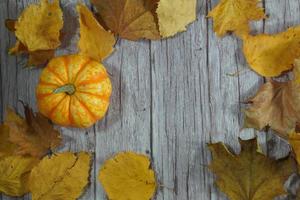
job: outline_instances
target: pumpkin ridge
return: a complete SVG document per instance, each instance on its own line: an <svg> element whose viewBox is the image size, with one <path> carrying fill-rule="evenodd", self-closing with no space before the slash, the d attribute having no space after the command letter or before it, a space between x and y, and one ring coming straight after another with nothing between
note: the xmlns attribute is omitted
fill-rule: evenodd
<svg viewBox="0 0 300 200"><path fill-rule="evenodd" d="M75 123L74 122L71 110L71 102L73 98L70 98L69 107L69 112L68 119L70 123L71 124Z"/></svg>
<svg viewBox="0 0 300 200"><path fill-rule="evenodd" d="M58 84L52 83L41 81L40 81L39 85L50 86L58 87L60 85Z"/></svg>
<svg viewBox="0 0 300 200"><path fill-rule="evenodd" d="M48 72L52 73L58 80L59 78L59 82L60 80L62 84L66 82L61 78L59 74L57 74L53 69L52 71L51 67L49 67L47 68Z"/></svg>
<svg viewBox="0 0 300 200"><path fill-rule="evenodd" d="M81 101L79 97L78 99L78 96L75 95L77 94L73 95L77 100L80 104L87 112L92 118L92 119L96 121L97 119L97 118L89 109L84 102Z"/></svg>
<svg viewBox="0 0 300 200"><path fill-rule="evenodd" d="M84 94L89 95L105 100L108 100L110 95L100 95L89 92L78 90L77 89L77 93L81 93L82 95L86 95Z"/></svg>
<svg viewBox="0 0 300 200"><path fill-rule="evenodd" d="M102 73L100 74L95 78L88 80L84 80L78 83L77 84L75 80L76 87L77 86L89 84L91 84L99 82L103 82L107 77L105 73Z"/></svg>
<svg viewBox="0 0 300 200"><path fill-rule="evenodd" d="M61 102L63 102L68 95L64 94L66 95L54 106L53 107L47 115L51 118L52 118L52 115L55 110Z"/></svg>
<svg viewBox="0 0 300 200"><path fill-rule="evenodd" d="M76 75L73 79L72 83L76 82L77 79L81 72L87 67L90 62L92 62L91 58L90 60L89 58L88 60L81 64L80 68Z"/></svg>
<svg viewBox="0 0 300 200"><path fill-rule="evenodd" d="M52 95L52 93L45 93L43 94L37 94L37 98L41 99L46 97Z"/></svg>

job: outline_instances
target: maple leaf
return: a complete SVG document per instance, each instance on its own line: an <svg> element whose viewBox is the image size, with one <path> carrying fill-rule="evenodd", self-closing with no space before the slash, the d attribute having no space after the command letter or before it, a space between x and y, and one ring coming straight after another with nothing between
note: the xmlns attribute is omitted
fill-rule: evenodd
<svg viewBox="0 0 300 200"><path fill-rule="evenodd" d="M196 19L196 0L160 0L158 4L157 13L159 28L160 35L164 37L169 37L174 35L179 32L185 31L186 30L186 26L192 22Z"/></svg>
<svg viewBox="0 0 300 200"><path fill-rule="evenodd" d="M31 4L22 12L15 25L15 34L19 41L27 47L29 51L43 50L56 49L60 44L60 39L59 41L60 31L63 26L62 11L59 5L59 0L55 0L51 3L49 3L49 0L41 0L39 4Z"/></svg>
<svg viewBox="0 0 300 200"><path fill-rule="evenodd" d="M108 27L114 33L118 35L122 38L132 40L136 40L144 38L149 39L159 39L160 36L153 11L153 6L157 1L149 1L148 3L144 3L148 1L142 0L92 0L92 2L96 7L99 13L100 22L105 23L102 27Z"/></svg>
<svg viewBox="0 0 300 200"><path fill-rule="evenodd" d="M89 172L90 168L91 157L87 152L82 152L75 154L69 152L55 154L50 158L45 156L42 161L38 165L32 169L29 180L29 189L32 194L32 200L55 200L53 199L73 200L77 199L82 193L84 189L88 183Z"/></svg>
<svg viewBox="0 0 300 200"><path fill-rule="evenodd" d="M295 129L296 123L300 121L300 84L298 79L300 66L300 60L295 61L294 80L286 82L282 82L270 81L261 86L261 87L255 96L249 100L251 106L245 110L244 128L254 128L260 130L267 126L274 130L281 136L285 138L291 132Z"/></svg>
<svg viewBox="0 0 300 200"><path fill-rule="evenodd" d="M100 170L99 179L103 186L109 198L109 199L120 200L126 199L135 200L146 200L151 199L155 192L156 186L155 174L153 170L149 168L150 164L149 158L146 156L134 153L135 152L121 152L112 158L106 161Z"/></svg>
<svg viewBox="0 0 300 200"><path fill-rule="evenodd" d="M17 145L16 153L20 155L29 155L40 158L47 154L49 150L53 150L61 144L61 137L59 132L53 129L53 127L45 117L38 113L34 115L32 110L29 107L25 106L25 110L26 120L23 119L10 109L8 109L7 118L6 116L5 124L10 128L9 137L9 141Z"/></svg>
<svg viewBox="0 0 300 200"><path fill-rule="evenodd" d="M27 193L28 193L28 181L30 172L33 167L38 163L38 159L32 157L28 157L18 156L14 155L16 156L8 156L1 158L0 159L0 194L1 192L7 195L14 196L21 196Z"/></svg>
<svg viewBox="0 0 300 200"><path fill-rule="evenodd" d="M264 9L258 6L259 0L220 0L219 4L215 8L209 12L208 17L213 18L214 22L213 28L216 33L219 37L224 36L228 32L233 32L240 36L244 35L249 33L249 22L253 20L259 20L265 18Z"/></svg>
<svg viewBox="0 0 300 200"><path fill-rule="evenodd" d="M104 29L98 22L95 18L92 12L85 6L81 4L80 4L76 6L79 14L80 30L80 39L78 45L79 50L80 48L80 54L83 54L88 56L94 59L94 60L101 61L104 59L113 52L113 47L115 43L115 39L112 33L109 32Z"/></svg>
<svg viewBox="0 0 300 200"><path fill-rule="evenodd" d="M0 125L0 158L6 156L13 155L16 148L16 145L15 145L9 141L9 127L5 125Z"/></svg>
<svg viewBox="0 0 300 200"><path fill-rule="evenodd" d="M298 27L293 27L283 32L273 35L265 34L261 34L254 36L250 36L250 35L243 37L243 51L247 61L250 66L254 71L263 76L268 77L279 76L282 72L292 69L294 60L300 56L300 26L296 26Z"/></svg>
<svg viewBox="0 0 300 200"><path fill-rule="evenodd" d="M230 152L224 144L222 143L209 144L209 148L212 153L213 159L209 167L212 172L217 175L216 184L219 189L223 192L232 200L270 200L279 195L285 194L284 187L283 188L284 183L294 170L293 160L289 157L278 160L274 160L267 157L258 151L258 147L256 138L249 140L240 140L241 150L239 155Z"/></svg>

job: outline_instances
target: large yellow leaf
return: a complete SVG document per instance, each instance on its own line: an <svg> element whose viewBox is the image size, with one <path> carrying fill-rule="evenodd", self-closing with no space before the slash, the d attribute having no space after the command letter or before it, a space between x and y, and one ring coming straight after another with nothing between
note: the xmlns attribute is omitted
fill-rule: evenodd
<svg viewBox="0 0 300 200"><path fill-rule="evenodd" d="M32 158L33 157L13 156L7 156L3 158L0 158L0 194L1 192L7 195L14 196L21 196L28 192L28 181L30 172L33 167L38 163L38 159Z"/></svg>
<svg viewBox="0 0 300 200"><path fill-rule="evenodd" d="M80 3L77 8L79 14L80 30L80 39L78 45L79 51L80 49L80 54L86 55L94 59L94 60L101 61L111 54L113 51L113 47L115 43L115 39L113 34L103 28L94 17L93 13L85 6Z"/></svg>
<svg viewBox="0 0 300 200"><path fill-rule="evenodd" d="M209 147L212 153L213 159L209 167L213 173L217 175L216 182L217 187L228 196L230 200L270 200L279 195L285 194L284 183L294 170L293 160L289 157L278 160L274 160L267 157L258 151L258 148L256 139L246 140L247 141L240 140L241 147L241 151L239 155L230 152L223 143L210 144Z"/></svg>
<svg viewBox="0 0 300 200"><path fill-rule="evenodd" d="M29 155L40 158L47 154L51 150L55 149L57 147L61 144L61 137L59 132L54 129L47 119L38 113L35 116L32 111L29 107L25 106L25 111L26 119L23 119L10 109L8 109L7 116L5 120L5 124L10 127L9 138L10 141L18 146L16 153L22 155Z"/></svg>
<svg viewBox="0 0 300 200"><path fill-rule="evenodd" d="M32 200L74 200L80 197L86 185L87 187L90 168L91 157L88 153L82 152L77 155L69 152L61 153L54 155L50 158L45 156L42 161L32 170L29 181L30 182L29 187L30 191L32 194Z"/></svg>
<svg viewBox="0 0 300 200"><path fill-rule="evenodd" d="M15 25L15 34L19 41L27 47L29 51L43 50L56 49L60 44L59 35L60 37L60 30L62 29L63 25L62 11L59 5L59 0L53 0L53 2L49 2L49 0L41 0L39 4L32 4L27 7L22 13Z"/></svg>
<svg viewBox="0 0 300 200"><path fill-rule="evenodd" d="M235 32L236 34L241 36L249 33L249 22L253 20L259 20L265 18L264 9L258 6L259 0L220 0L219 4L211 11L209 12L208 17L212 17L214 21L214 30L219 37L224 36L228 32Z"/></svg>
<svg viewBox="0 0 300 200"><path fill-rule="evenodd" d="M294 75L295 79L291 81L285 82L280 82L272 81L268 82L261 86L261 87L255 96L249 100L250 104L249 108L245 110L245 119L244 126L247 128L255 128L260 130L267 126L274 130L282 136L285 137L296 128L297 122L300 122L300 93L299 72L300 66L299 61L295 61L295 66Z"/></svg>
<svg viewBox="0 0 300 200"><path fill-rule="evenodd" d="M160 36L153 12L153 0L92 0L92 2L96 7L99 13L100 18L100 22L104 22L103 26L111 30L116 34L123 38L131 40L136 40L144 38L149 39L159 39Z"/></svg>
<svg viewBox="0 0 300 200"><path fill-rule="evenodd" d="M158 20L160 35L163 37L167 37L172 36L179 32L184 31L186 30L186 26L190 23L194 21L196 18L196 0L160 0L158 4L157 12Z"/></svg>
<svg viewBox="0 0 300 200"><path fill-rule="evenodd" d="M273 35L266 34L262 34L254 36L247 36L243 37L243 51L247 61L252 69L262 76L271 77L280 75L283 72L291 69L293 64L294 60L300 56L300 26L290 28L284 32Z"/></svg>
<svg viewBox="0 0 300 200"><path fill-rule="evenodd" d="M42 65L46 63L55 56L55 50L53 49L47 50L43 50L29 51L27 47L18 40L17 41L14 46L9 49L9 54L17 55L20 54L28 54L29 56L27 64L27 66L37 66ZM15 28L16 20L7 19L5 25L6 23L6 26L10 31L15 32Z"/></svg>
<svg viewBox="0 0 300 200"><path fill-rule="evenodd" d="M121 152L112 158L106 161L100 170L99 179L103 186L109 198L115 200L149 200L154 194L156 186L155 174L153 170L149 168L150 164L149 158L143 155L137 154L133 152Z"/></svg>
<svg viewBox="0 0 300 200"><path fill-rule="evenodd" d="M1 157L6 156L13 155L16 148L16 145L15 145L9 141L9 127L5 125L0 125L0 160L1 158Z"/></svg>

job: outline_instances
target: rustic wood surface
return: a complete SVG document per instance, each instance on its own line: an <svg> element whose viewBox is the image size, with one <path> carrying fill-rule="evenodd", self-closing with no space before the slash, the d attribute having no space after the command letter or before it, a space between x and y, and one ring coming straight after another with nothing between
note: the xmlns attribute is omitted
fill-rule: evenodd
<svg viewBox="0 0 300 200"><path fill-rule="evenodd" d="M169 39L158 41L144 41L134 42L123 40L119 40L116 46L116 51L105 62L113 84L113 92L110 108L106 118L88 130L84 130L65 128L58 128L63 132L65 144L60 150L83 151L95 152L90 186L81 198L83 200L102 200L106 199L103 189L97 179L99 169L105 160L118 151L130 150L148 154L152 159L159 183L165 186L158 189L156 200L213 200L226 199L225 195L218 191L213 184L213 176L206 167L212 158L205 144L212 142L223 141L239 152L238 137L246 139L257 135L265 153L270 156L278 158L288 154L289 148L286 142L270 133L258 132L251 129L241 130L243 122L242 110L245 106L242 102L254 94L259 86L264 82L263 78L258 76L248 68L241 50L241 42L233 36L227 36L221 39L216 37L212 30L212 21L206 18L208 11L217 4L218 0L198 0L197 13L197 21L190 25L187 31ZM6 51L15 43L15 38L4 26L4 20L8 18L16 18L26 6L35 0L0 0L0 7L0 85L0 121L4 119L6 106L11 106L22 114L22 106L17 100L27 102L36 110L35 89L41 69L24 69L26 58L22 57L9 56ZM275 33L283 30L290 26L300 24L300 0L265 0L262 4L270 18L253 24L254 33ZM62 0L62 6L65 12L65 19L68 23L64 29L67 40L58 54L67 54L75 52L76 40L77 36L70 31L78 26L74 9L76 1ZM287 187L293 194L298 183L297 177L292 177ZM11 198L0 194L0 200L29 199L29 195L22 198ZM294 199L291 195L282 199Z"/></svg>

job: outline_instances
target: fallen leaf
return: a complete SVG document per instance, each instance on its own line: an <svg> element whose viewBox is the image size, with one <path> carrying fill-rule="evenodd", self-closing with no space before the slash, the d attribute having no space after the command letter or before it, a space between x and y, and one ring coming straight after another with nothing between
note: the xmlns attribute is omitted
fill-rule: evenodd
<svg viewBox="0 0 300 200"><path fill-rule="evenodd" d="M78 4L77 9L79 14L80 30L80 39L78 45L79 50L80 48L80 53L88 56L94 59L94 60L101 61L111 54L114 49L113 47L115 43L115 39L113 34L103 28L98 22L95 18L92 12L83 4Z"/></svg>
<svg viewBox="0 0 300 200"><path fill-rule="evenodd" d="M37 51L29 52L29 56L27 64L28 67L32 66L36 66L43 65L50 61L51 59L55 57L55 50L41 50Z"/></svg>
<svg viewBox="0 0 300 200"><path fill-rule="evenodd" d="M257 20L264 19L265 17L264 9L258 6L259 0L220 0L219 4L215 8L209 12L208 17L213 18L214 22L213 29L219 37L225 36L224 35L229 32L233 32L240 36L244 35L249 33L249 22L253 20Z"/></svg>
<svg viewBox="0 0 300 200"><path fill-rule="evenodd" d="M158 20L160 35L163 37L167 37L174 36L176 33L181 32L186 30L186 26L192 22L196 19L196 0L160 0L158 4L157 12Z"/></svg>
<svg viewBox="0 0 300 200"><path fill-rule="evenodd" d="M3 158L0 158L0 193L3 193L7 195L14 196L22 196L27 193L29 192L28 187L28 181L30 172L33 167L38 163L38 159L30 157L16 156L7 156Z"/></svg>
<svg viewBox="0 0 300 200"><path fill-rule="evenodd" d="M29 155L40 158L46 155L49 151L54 149L61 144L61 137L59 132L54 129L47 119L38 113L35 116L32 111L29 107L25 106L25 110L26 120L23 119L10 109L8 109L7 116L5 120L5 124L10 128L9 141L17 145L16 153L20 155Z"/></svg>
<svg viewBox="0 0 300 200"><path fill-rule="evenodd" d="M37 66L42 65L46 63L52 59L55 55L55 50L42 50L34 51L32 52L28 51L27 47L23 45L20 41L17 41L14 47L10 48L9 50L9 54L17 55L20 54L28 54L29 56L27 63L27 65L28 67L33 66Z"/></svg>
<svg viewBox="0 0 300 200"><path fill-rule="evenodd" d="M274 35L264 34L253 36L247 36L243 38L243 51L247 61L252 69L259 74L263 76L269 77L278 76L283 72L292 69L294 60L300 56L300 26L290 28L284 32L279 33Z"/></svg>
<svg viewBox="0 0 300 200"><path fill-rule="evenodd" d="M240 140L241 147L241 151L239 155L230 152L226 146L222 143L209 144L209 149L211 150L213 159L209 167L212 172L216 175L216 184L220 190L228 196L230 200L270 200L279 195L285 194L284 183L294 170L293 160L289 157L278 160L274 160L267 157L258 151L257 139L252 139L250 140Z"/></svg>
<svg viewBox="0 0 300 200"><path fill-rule="evenodd" d="M82 152L75 154L68 152L55 154L50 158L45 156L42 161L35 167L33 169L30 175L29 182L30 182L29 189L32 194L32 200L52 200L56 199L67 200L74 200L80 197L88 183L89 174L90 168L91 157L87 152Z"/></svg>
<svg viewBox="0 0 300 200"><path fill-rule="evenodd" d="M154 171L150 167L150 162L148 157L143 155L137 154L133 152L121 152L112 158L106 161L100 170L99 179L103 186L109 198L109 199L120 200L130 199L131 200L149 200L154 195L156 188L156 184L155 175Z"/></svg>
<svg viewBox="0 0 300 200"><path fill-rule="evenodd" d="M92 0L92 2L96 7L99 13L101 19L98 21L106 23L102 27L108 27L114 33L122 38L131 40L146 39L160 39L160 36L153 12L153 6L156 1L150 1L146 4L147 0Z"/></svg>
<svg viewBox="0 0 300 200"><path fill-rule="evenodd" d="M286 82L282 82L270 81L262 85L261 87L255 96L249 100L251 106L245 110L244 128L254 128L260 130L267 126L276 131L282 137L286 138L289 133L296 129L296 123L300 121L300 85L297 78L299 75L297 71L300 67L299 61L296 61L294 73L295 79L291 81Z"/></svg>
<svg viewBox="0 0 300 200"><path fill-rule="evenodd" d="M39 4L31 4L23 11L21 15L18 19L15 25L15 32L16 36L20 42L26 46L30 52L39 50L43 50L56 49L60 44L59 35L60 37L60 30L62 29L63 25L62 11L59 4L59 0L53 0L51 4L48 0L41 0Z"/></svg>
<svg viewBox="0 0 300 200"><path fill-rule="evenodd" d="M16 146L12 143L9 140L9 127L5 125L0 125L0 159L5 156L13 155L16 148Z"/></svg>

